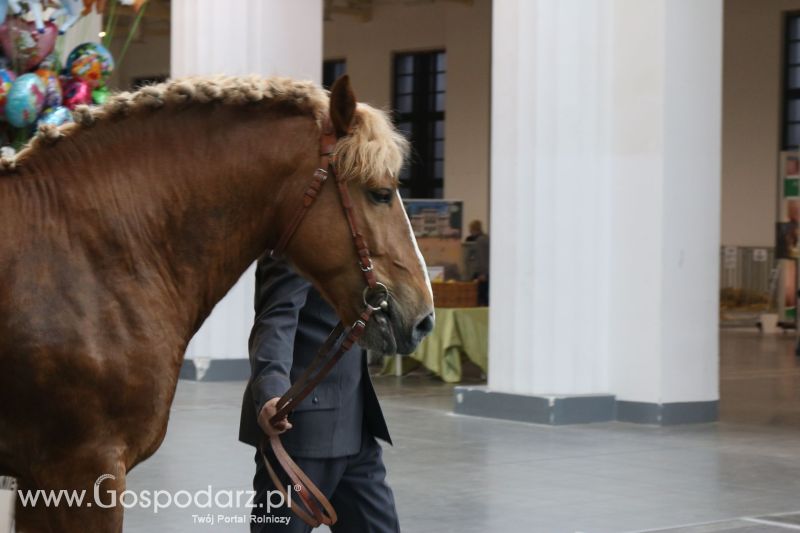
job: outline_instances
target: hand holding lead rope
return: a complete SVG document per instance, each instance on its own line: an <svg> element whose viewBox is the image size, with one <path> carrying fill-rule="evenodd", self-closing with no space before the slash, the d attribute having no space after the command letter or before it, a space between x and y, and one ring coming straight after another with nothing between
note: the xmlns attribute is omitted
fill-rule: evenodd
<svg viewBox="0 0 800 533"><path fill-rule="evenodd" d="M258 416L258 423L264 433L271 437L279 435L292 428L292 424L288 420L286 415L272 423L270 419L274 417L278 410L279 397L274 397L266 402L262 408Z"/></svg>

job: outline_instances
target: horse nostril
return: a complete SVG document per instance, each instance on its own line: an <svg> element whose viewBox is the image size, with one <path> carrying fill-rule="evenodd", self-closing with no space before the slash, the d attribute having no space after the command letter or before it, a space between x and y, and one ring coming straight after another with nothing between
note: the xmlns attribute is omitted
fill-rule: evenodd
<svg viewBox="0 0 800 533"><path fill-rule="evenodd" d="M427 335L433 330L435 322L433 313L429 313L417 323L414 329L415 335L421 338Z"/></svg>

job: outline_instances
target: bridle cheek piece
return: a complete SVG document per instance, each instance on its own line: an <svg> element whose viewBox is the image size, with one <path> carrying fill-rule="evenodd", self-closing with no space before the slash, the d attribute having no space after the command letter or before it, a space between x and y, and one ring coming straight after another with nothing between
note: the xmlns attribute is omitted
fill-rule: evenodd
<svg viewBox="0 0 800 533"><path fill-rule="evenodd" d="M389 306L389 291L386 285L377 280L369 249L354 216L352 199L346 181L336 176L333 153L337 139L330 118L325 118L320 138L320 164L304 194L302 201L270 254L273 258L282 255L306 214L314 203L329 175L334 178L358 258L358 264L366 282L363 294L364 308L357 320L347 329L339 322L304 372L278 401L276 414L268 421L274 426L291 412L325 377L346 352L355 344L364 333L366 326L374 312L387 310ZM273 484L283 495L293 512L311 527L316 527L322 524L331 525L337 521L336 512L326 497L302 471L286 452L278 435L263 440L260 450L264 462ZM290 479L300 499L302 506L290 497L264 451L266 446L270 447L280 466ZM333 354L329 355L340 339L342 339Z"/></svg>

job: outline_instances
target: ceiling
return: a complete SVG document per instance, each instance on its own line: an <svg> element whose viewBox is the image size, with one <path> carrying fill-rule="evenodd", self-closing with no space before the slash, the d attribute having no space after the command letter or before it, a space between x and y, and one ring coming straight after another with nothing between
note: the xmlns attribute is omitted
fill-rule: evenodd
<svg viewBox="0 0 800 533"><path fill-rule="evenodd" d="M331 20L335 16L349 16L365 22L371 20L375 7L385 5L405 5L409 6L429 4L440 2L453 2L465 4L472 4L474 0L324 0L324 20ZM137 41L145 36L168 36L170 31L170 0L149 0L134 38ZM136 13L133 8L119 5L117 9L117 19L115 32L116 38L125 38L135 23Z"/></svg>
<svg viewBox="0 0 800 533"><path fill-rule="evenodd" d="M382 5L410 5L430 4L440 1L447 1L468 4L472 4L473 0L324 0L324 20L331 20L334 15L344 15L356 17L365 22L371 20L374 7Z"/></svg>

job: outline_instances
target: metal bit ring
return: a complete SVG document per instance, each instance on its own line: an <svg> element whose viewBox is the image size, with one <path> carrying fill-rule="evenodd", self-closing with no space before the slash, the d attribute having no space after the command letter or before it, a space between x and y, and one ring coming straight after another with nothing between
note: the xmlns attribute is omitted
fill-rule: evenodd
<svg viewBox="0 0 800 533"><path fill-rule="evenodd" d="M389 290L383 283L377 282L374 287L366 287L363 292L363 298L365 306L369 307L373 311L387 310L389 305ZM376 295L380 297L379 303L376 306L371 303L371 296L376 296Z"/></svg>

